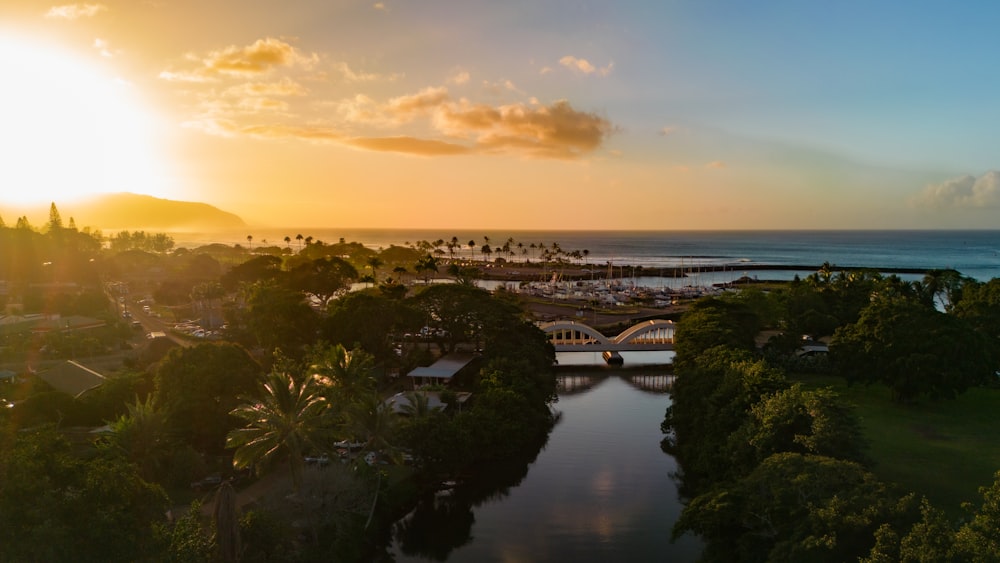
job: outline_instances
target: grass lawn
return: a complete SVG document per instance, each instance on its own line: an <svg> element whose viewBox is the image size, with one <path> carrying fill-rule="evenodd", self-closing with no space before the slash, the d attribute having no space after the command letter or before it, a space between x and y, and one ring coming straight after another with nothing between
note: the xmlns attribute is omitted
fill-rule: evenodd
<svg viewBox="0 0 1000 563"><path fill-rule="evenodd" d="M953 401L922 401L916 404L904 405L891 402L889 390L881 385L848 387L841 378L809 375L793 378L808 387L831 387L855 405L870 447L869 454L875 463L872 471L885 481L897 483L906 489L927 496L933 504L955 518L964 514L960 507L962 502L969 501L978 506L982 500L977 488L993 483L993 474L1000 469L1000 389L973 388Z"/></svg>

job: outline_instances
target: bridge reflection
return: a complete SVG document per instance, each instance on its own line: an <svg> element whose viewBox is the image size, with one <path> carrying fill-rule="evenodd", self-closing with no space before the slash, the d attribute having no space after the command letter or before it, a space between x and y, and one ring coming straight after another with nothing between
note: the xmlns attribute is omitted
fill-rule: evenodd
<svg viewBox="0 0 1000 563"><path fill-rule="evenodd" d="M647 393L660 394L669 393L674 377L670 374L632 373L616 371L612 372L601 370L595 370L591 372L586 372L557 375L557 392L562 395L569 395L583 393L602 383L609 377L619 377L635 388Z"/></svg>

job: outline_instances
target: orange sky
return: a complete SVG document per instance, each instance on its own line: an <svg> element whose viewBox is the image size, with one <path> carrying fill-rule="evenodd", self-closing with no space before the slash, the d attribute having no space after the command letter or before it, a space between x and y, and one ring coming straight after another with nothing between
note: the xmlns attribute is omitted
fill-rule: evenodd
<svg viewBox="0 0 1000 563"><path fill-rule="evenodd" d="M878 2L861 11L770 2L706 12L697 1L655 5L638 2L612 3L367 2L303 0L279 5L265 0L104 1L69 4L8 0L0 8L0 71L7 85L0 97L0 147L8 163L0 172L0 209L7 215L26 206L68 201L89 193L126 191L212 203L255 224L276 226L555 229L879 228L992 227L1000 198L993 133L1000 117L986 91L995 79L980 72L991 56L974 43L968 52L942 50L948 41L996 21L993 9L961 21L952 13L919 13L899 22L897 43L885 41ZM958 86L975 77L978 91Z"/></svg>

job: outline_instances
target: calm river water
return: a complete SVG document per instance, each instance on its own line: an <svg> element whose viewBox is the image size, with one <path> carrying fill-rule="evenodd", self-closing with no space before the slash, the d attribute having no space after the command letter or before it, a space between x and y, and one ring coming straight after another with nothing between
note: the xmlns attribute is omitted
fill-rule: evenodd
<svg viewBox="0 0 1000 563"><path fill-rule="evenodd" d="M461 483L452 491L438 494L397 525L393 550L397 561L502 562L529 562L696 561L702 544L695 538L684 537L671 544L670 533L681 509L675 484L670 475L677 468L674 459L661 451L659 426L670 398L662 389L666 378L661 370L610 370L559 372L566 384L555 407L563 415L534 461L500 471L500 488ZM560 364L572 363L560 357Z"/></svg>

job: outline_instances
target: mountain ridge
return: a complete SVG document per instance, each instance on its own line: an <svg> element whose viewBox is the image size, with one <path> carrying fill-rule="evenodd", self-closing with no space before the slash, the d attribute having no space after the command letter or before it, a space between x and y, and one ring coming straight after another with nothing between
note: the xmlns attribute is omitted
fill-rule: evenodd
<svg viewBox="0 0 1000 563"><path fill-rule="evenodd" d="M173 231L240 228L246 226L245 221L237 215L206 203L165 199L148 195L125 192L96 195L81 201L62 203L54 202L65 224L72 217L78 227L105 230L148 230ZM33 210L26 213L11 209L4 209L4 214L13 211L19 215L39 215L47 220L49 208L47 204L40 213ZM4 221L13 226L12 217Z"/></svg>

